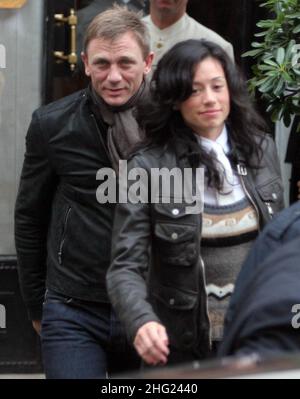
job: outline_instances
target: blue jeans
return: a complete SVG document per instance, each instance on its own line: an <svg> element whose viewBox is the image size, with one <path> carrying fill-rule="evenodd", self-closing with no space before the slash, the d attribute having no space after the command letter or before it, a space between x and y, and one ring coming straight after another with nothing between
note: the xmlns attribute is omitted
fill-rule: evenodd
<svg viewBox="0 0 300 399"><path fill-rule="evenodd" d="M136 352L127 342L123 330L117 320L110 304L89 302L67 297L47 289L43 311L41 338L43 359L46 378L57 379L98 379L105 378L112 373L118 373L139 368L140 363Z"/></svg>

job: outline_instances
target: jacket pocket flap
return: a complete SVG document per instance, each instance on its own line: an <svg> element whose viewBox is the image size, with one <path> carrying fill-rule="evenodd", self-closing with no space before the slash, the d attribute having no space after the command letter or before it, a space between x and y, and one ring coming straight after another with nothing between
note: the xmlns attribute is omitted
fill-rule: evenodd
<svg viewBox="0 0 300 399"><path fill-rule="evenodd" d="M282 194L282 184L279 178L277 178L265 183L258 186L257 185L257 190L263 201L267 201L274 202L278 201L280 197Z"/></svg>
<svg viewBox="0 0 300 399"><path fill-rule="evenodd" d="M184 225L173 223L157 222L155 225L154 232L155 236L161 239L174 243L176 243L189 240L196 237L197 233L195 225Z"/></svg>
<svg viewBox="0 0 300 399"><path fill-rule="evenodd" d="M193 309L196 305L198 297L197 293L186 292L181 290L165 286L160 287L160 288L153 291L152 294L156 299L162 303L167 307L172 309L183 310Z"/></svg>

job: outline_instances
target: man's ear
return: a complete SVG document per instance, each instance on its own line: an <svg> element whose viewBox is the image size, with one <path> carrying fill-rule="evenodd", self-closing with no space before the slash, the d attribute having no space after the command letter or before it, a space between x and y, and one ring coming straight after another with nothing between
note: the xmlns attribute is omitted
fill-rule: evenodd
<svg viewBox="0 0 300 399"><path fill-rule="evenodd" d="M149 73L151 70L152 65L154 57L154 52L150 52L146 58L145 59L145 64L144 73L145 75Z"/></svg>
<svg viewBox="0 0 300 399"><path fill-rule="evenodd" d="M90 76L90 70L88 60L88 58L86 54L87 53L81 52L81 58L84 64L85 68L85 74L88 76Z"/></svg>

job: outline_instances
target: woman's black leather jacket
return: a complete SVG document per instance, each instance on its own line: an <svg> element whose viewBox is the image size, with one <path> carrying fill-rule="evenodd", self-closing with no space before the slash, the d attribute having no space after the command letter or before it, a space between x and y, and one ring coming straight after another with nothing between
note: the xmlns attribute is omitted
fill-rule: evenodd
<svg viewBox="0 0 300 399"><path fill-rule="evenodd" d="M162 196L159 203L117 204L114 224L112 262L107 275L107 285L110 298L120 319L124 323L129 339L133 340L139 328L148 321L157 321L165 325L172 346L180 350L189 351L199 357L205 356L210 346L205 285L205 272L201 256L201 212L187 213L185 203L162 203ZM270 220L271 214L278 212L283 206L283 194L278 159L273 139L267 137L263 145L263 157L259 169L253 170L245 167L242 159L238 157L237 170L241 177L243 186L258 215L260 229ZM152 168L160 168L191 167L187 150L182 145L175 152L170 148L147 148L136 153L128 164L128 169L144 168L150 176ZM171 191L171 202L174 198L174 192Z"/></svg>

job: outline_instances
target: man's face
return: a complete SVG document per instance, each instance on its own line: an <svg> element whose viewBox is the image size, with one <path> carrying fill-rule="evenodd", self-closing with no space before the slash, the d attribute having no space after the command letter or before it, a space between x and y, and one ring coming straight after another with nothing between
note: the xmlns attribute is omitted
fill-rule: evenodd
<svg viewBox="0 0 300 399"><path fill-rule="evenodd" d="M157 12L168 14L178 14L182 15L186 11L186 7L188 2L188 0L150 0L151 6Z"/></svg>
<svg viewBox="0 0 300 399"><path fill-rule="evenodd" d="M92 39L88 45L86 53L81 55L85 66L85 74L91 78L92 86L99 96L108 104L112 106L120 106L126 103L138 90L143 80L143 78L151 69L153 54L149 54L145 60L143 55L142 50L132 33L128 32L113 41L98 38Z"/></svg>

